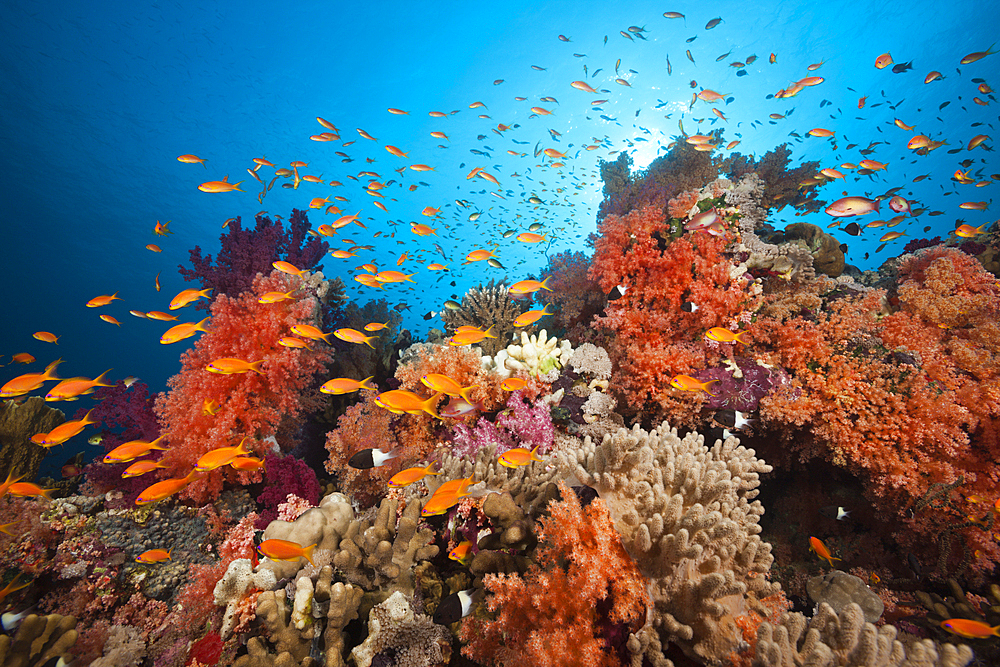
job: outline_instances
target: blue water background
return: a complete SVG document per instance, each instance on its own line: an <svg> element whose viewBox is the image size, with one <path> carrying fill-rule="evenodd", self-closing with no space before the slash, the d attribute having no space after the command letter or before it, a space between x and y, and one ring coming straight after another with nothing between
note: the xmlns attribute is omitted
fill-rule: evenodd
<svg viewBox="0 0 1000 667"><path fill-rule="evenodd" d="M584 249L602 194L597 162L612 150L630 150L637 168L647 165L684 128L689 134L726 126L725 141L742 140L736 151L758 155L790 141L795 162L813 158L830 167L863 159L856 149L884 141L870 157L888 164L887 171L825 186L821 198L831 202L843 192L873 196L897 185L919 205L946 215L908 220L896 229L908 234L875 255L882 228L849 238L849 263L873 269L910 239L948 234L959 218L978 226L994 213L959 210L961 201L990 200L996 184L980 189L949 181L960 160L972 157L977 181L999 171L992 150L947 154L981 132L995 136L996 106L973 105L976 76L996 87L999 55L959 68L963 55L988 48L1000 35L997 5L990 2L513 2L509 3L395 2L92 3L7 2L0 26L0 146L7 172L0 182L0 256L3 265L0 364L22 351L38 356L34 369L61 355L61 376L136 375L158 392L178 369L183 345L161 346L157 340L169 323L134 318L127 310L166 310L171 296L188 287L176 270L196 244L215 255L223 221L240 214L246 227L260 209L285 217L314 197L344 194L346 214L360 210L368 230L352 227L343 233L364 245L376 231L397 234L357 260L324 259L324 273L341 276L359 303L378 297L409 304L403 324L421 336L429 325L421 316L489 278L519 280L547 265L545 253ZM274 189L258 205L258 185L245 171L261 155L280 166L305 160L305 172L345 182L342 188L305 183L297 190ZM390 284L383 296L351 279L363 260L391 269L403 251L452 267L446 278L410 261L402 267L417 272L415 290ZM346 178L367 169L404 183L386 190L389 214L376 209L359 182ZM892 125L895 117L950 145L921 158L904 148L911 134ZM692 83L732 96L722 124L701 101L689 111ZM500 235L539 220L556 240L551 245L525 246ZM469 251L493 245L508 271L460 262ZM765 98L808 74L826 79L791 100ZM197 185L226 177L243 182L247 193L205 194ZM531 155L537 145L567 151L566 167L556 171ZM322 131L317 115L337 124L343 141L318 144L308 137ZM490 183L465 177L477 165L499 177L504 201L490 195ZM900 74L874 68L876 57L887 51L914 69ZM776 224L802 220L825 226L831 219L822 212L799 218L788 208L772 217ZM440 227L441 238L419 239L408 231L411 220ZM98 310L83 307L90 298L117 291L123 299ZM416 162L432 165L434 172L394 174L393 169ZM569 87L580 79L611 92L595 96ZM40 329L61 335L58 348L31 338ZM835 141L805 136L814 126L836 130ZM175 160L188 152L207 159L207 169ZM619 35L631 26L645 27L645 41ZM153 236L155 221L170 221L170 237ZM757 55L743 77L730 64ZM419 215L425 205L443 208L437 221ZM27 369L9 365L0 371L3 382ZM313 227L333 219L319 211L309 212ZM529 118L532 105L551 109L551 116ZM409 160L389 155L387 143L409 152ZM500 123L521 126L499 136L491 130ZM102 312L119 318L120 328L97 319ZM933 69L946 77L927 85L922 80ZM663 11L683 12L685 20L663 18ZM433 110L459 113L440 119L427 116ZM525 200L534 193L546 203L536 208ZM434 130L446 132L450 142L429 137ZM367 130L378 142L360 138L355 128ZM708 31L705 24L717 16L724 22ZM160 255L144 249L149 242L162 246ZM335 150L347 152L354 162L343 163ZM71 413L88 400L61 406ZM589 102L606 97L599 113ZM187 309L181 321L201 318ZM581 150L599 140L606 148ZM788 115L769 123L769 113ZM431 246L440 243L448 261Z"/></svg>

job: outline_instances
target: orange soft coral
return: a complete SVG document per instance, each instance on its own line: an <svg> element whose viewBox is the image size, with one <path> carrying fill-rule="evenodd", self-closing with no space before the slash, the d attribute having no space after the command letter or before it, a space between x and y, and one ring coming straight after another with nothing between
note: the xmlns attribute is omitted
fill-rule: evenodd
<svg viewBox="0 0 1000 667"><path fill-rule="evenodd" d="M262 441L269 436L282 435L299 415L319 405L317 375L332 358L324 342L316 341L307 349L285 347L277 343L281 337L292 336L291 327L297 324L317 324L318 304L315 297L308 295L271 304L258 303L259 296L267 292L287 292L301 286L301 279L276 272L268 276L257 275L252 292L235 297L220 295L212 302L210 330L181 356L182 371L169 380L170 391L158 397L155 407L169 449L162 458L165 466L160 479L187 476L201 456L212 449L236 445L245 436L251 450L263 454L268 445ZM261 479L259 472L240 472L227 467L214 471L189 485L181 495L203 503L216 498L226 480L244 483ZM229 357L262 362L261 373L221 375L207 371L206 366L214 360ZM211 399L222 406L215 416L206 414L203 405Z"/></svg>
<svg viewBox="0 0 1000 667"><path fill-rule="evenodd" d="M621 665L626 656L624 646L611 638L624 639L644 623L649 602L645 581L631 557L626 552L603 501L597 499L584 509L571 489L560 482L562 500L549 503L549 516L539 520L540 545L535 558L523 578L515 574L485 575L484 582L491 594L487 606L497 617L489 621L469 617L461 627L460 637L466 644L463 654L486 665L522 664L543 667L591 667Z"/></svg>

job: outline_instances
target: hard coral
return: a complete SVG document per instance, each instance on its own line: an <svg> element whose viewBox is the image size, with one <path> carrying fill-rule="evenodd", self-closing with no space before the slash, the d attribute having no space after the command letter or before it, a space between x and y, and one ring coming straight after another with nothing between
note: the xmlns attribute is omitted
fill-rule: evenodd
<svg viewBox="0 0 1000 667"><path fill-rule="evenodd" d="M182 477L188 474L202 455L215 448L233 446L245 437L250 451L263 453L263 439L274 435L292 437L296 417L318 407L318 393L308 393L316 375L331 358L323 343L317 341L311 349L290 348L278 344L279 339L290 334L290 327L299 324L316 324L318 305L314 297L268 304L258 303L259 296L270 291L287 292L296 288L302 279L276 272L268 276L259 276L254 280L252 292L233 297L220 295L213 301L211 330L200 338L193 348L182 355L182 372L169 380L170 391L158 397L155 407L171 450L163 456L165 466L160 478ZM188 485L181 495L202 502L216 498L225 481L244 483L260 478L259 472L240 472L227 467L213 471ZM260 372L221 375L207 371L206 366L217 359L231 357L253 362L262 361ZM209 400L221 403L221 409L214 415L207 413L203 406Z"/></svg>

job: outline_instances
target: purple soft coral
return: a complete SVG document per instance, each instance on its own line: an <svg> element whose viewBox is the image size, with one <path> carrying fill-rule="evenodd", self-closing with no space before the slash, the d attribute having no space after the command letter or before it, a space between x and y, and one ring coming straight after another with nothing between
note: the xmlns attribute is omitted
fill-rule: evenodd
<svg viewBox="0 0 1000 667"><path fill-rule="evenodd" d="M253 280L257 273L270 274L273 262L282 258L301 269L320 269L317 265L329 248L329 244L314 237L303 245L309 225L305 212L293 208L287 232L280 220L273 221L265 215L257 215L255 230L242 229L240 216L228 224L228 233L220 237L221 247L214 264L211 255L202 256L201 247L197 246L189 252L193 270L180 265L180 273L187 281L200 280L203 286L213 288L213 296L222 293L235 296L251 289ZM207 302L199 302L198 307L207 309Z"/></svg>
<svg viewBox="0 0 1000 667"><path fill-rule="evenodd" d="M551 417L551 411L548 405L539 401L532 405L524 401L520 391L512 393L507 404L507 409L498 415L494 423L485 418L479 418L473 428L461 423L453 427L452 440L452 452L459 456L473 458L482 446L493 446L495 455L500 455L512 448L519 447L530 449L538 448L540 453L547 453L553 444L555 430Z"/></svg>
<svg viewBox="0 0 1000 667"><path fill-rule="evenodd" d="M747 358L734 358L736 367L717 367L697 371L691 375L702 382L713 380L719 381L711 385L710 390L714 396L709 396L705 406L710 409L728 408L744 412L751 412L757 410L760 399L774 389L790 383L790 377L783 369L763 366Z"/></svg>
<svg viewBox="0 0 1000 667"><path fill-rule="evenodd" d="M277 506L285 502L288 494L293 494L315 505L319 500L321 489L315 471L302 461L292 456L281 456L269 454L265 457L266 487L257 500L263 507L255 526L260 529L266 528L269 523L277 518Z"/></svg>

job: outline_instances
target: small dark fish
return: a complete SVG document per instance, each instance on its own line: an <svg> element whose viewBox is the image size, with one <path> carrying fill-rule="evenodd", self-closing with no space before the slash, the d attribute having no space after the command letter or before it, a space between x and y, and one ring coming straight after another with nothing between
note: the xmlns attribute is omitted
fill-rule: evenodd
<svg viewBox="0 0 1000 667"><path fill-rule="evenodd" d="M729 57L729 56L732 52L732 50L730 50L730 51L724 54L717 57L716 62L719 62Z"/></svg>
<svg viewBox="0 0 1000 667"><path fill-rule="evenodd" d="M681 304L680 309L685 312L692 313L698 310L698 306L694 302L688 301Z"/></svg>
<svg viewBox="0 0 1000 667"><path fill-rule="evenodd" d="M546 71L547 68L535 65L532 65L531 68L537 71Z"/></svg>
<svg viewBox="0 0 1000 667"><path fill-rule="evenodd" d="M482 589L471 588L447 596L441 601L433 616L433 623L441 625L450 625L460 620L471 613L482 593Z"/></svg>
<svg viewBox="0 0 1000 667"><path fill-rule="evenodd" d="M918 580L921 576L921 565L919 561L912 553L907 553L907 566Z"/></svg>
<svg viewBox="0 0 1000 667"><path fill-rule="evenodd" d="M624 296L627 291L627 287L622 285L618 285L610 290L607 296L607 300L612 301L617 300Z"/></svg>
<svg viewBox="0 0 1000 667"><path fill-rule="evenodd" d="M529 231L532 232L536 232L543 227L541 223L533 223L533 224L529 226Z"/></svg>
<svg viewBox="0 0 1000 667"><path fill-rule="evenodd" d="M927 226L923 228L923 233L927 233L931 228L931 226Z"/></svg>
<svg viewBox="0 0 1000 667"><path fill-rule="evenodd" d="M706 25L705 28L707 30L714 28L722 22L722 17L710 20Z"/></svg>
<svg viewBox="0 0 1000 667"><path fill-rule="evenodd" d="M892 73L901 73L912 69L912 60L911 62L896 64L892 69Z"/></svg>
<svg viewBox="0 0 1000 667"><path fill-rule="evenodd" d="M603 71L603 68L597 68L599 69L595 70L591 76L591 78L592 78L596 77L599 72Z"/></svg>
<svg viewBox="0 0 1000 667"><path fill-rule="evenodd" d="M668 76L672 74L672 66L669 59L669 56L666 57L667 70Z"/></svg>
<svg viewBox="0 0 1000 667"><path fill-rule="evenodd" d="M488 258L487 261L488 265L494 268L497 268L505 271L505 267L495 258ZM452 286L456 285L452 282Z"/></svg>
<svg viewBox="0 0 1000 667"><path fill-rule="evenodd" d="M742 69L738 71L736 75L738 77L745 76L749 75L747 71L743 69Z"/></svg>
<svg viewBox="0 0 1000 667"><path fill-rule="evenodd" d="M841 506L826 506L819 509L819 511L822 516L839 521L841 521L849 517L850 512Z"/></svg>
<svg viewBox="0 0 1000 667"><path fill-rule="evenodd" d="M440 313L438 313L434 311L429 311L429 312L423 315L423 319L428 320L432 319L438 315Z"/></svg>
<svg viewBox="0 0 1000 667"><path fill-rule="evenodd" d="M396 450L385 452L378 448L361 450L353 455L348 462L348 466L358 469L368 469L382 466L389 460L395 458L400 455L400 451Z"/></svg>
<svg viewBox="0 0 1000 667"><path fill-rule="evenodd" d="M745 64L748 65L752 64L757 59L757 55L751 55L745 59Z"/></svg>
<svg viewBox="0 0 1000 667"><path fill-rule="evenodd" d="M694 64L696 64L690 50L686 50L686 55L689 60Z"/></svg>
<svg viewBox="0 0 1000 667"><path fill-rule="evenodd" d="M512 236L516 233L516 230L509 229L504 231L502 236L506 239Z"/></svg>
<svg viewBox="0 0 1000 667"><path fill-rule="evenodd" d="M620 33L623 37L627 38L631 41L635 41L634 40L630 34L624 31L620 31Z"/></svg>
<svg viewBox="0 0 1000 667"><path fill-rule="evenodd" d="M695 37L687 38L689 39L685 40L686 43L690 43L696 40L697 38L697 36L693 36Z"/></svg>
<svg viewBox="0 0 1000 667"><path fill-rule="evenodd" d="M941 110L950 104L950 101L946 101L939 105L939 110Z"/></svg>
<svg viewBox="0 0 1000 667"><path fill-rule="evenodd" d="M842 252L846 254L848 251L848 246L846 243L842 243L839 247L841 251Z"/></svg>
<svg viewBox="0 0 1000 667"><path fill-rule="evenodd" d="M863 259L868 260L870 255L866 252Z"/></svg>
<svg viewBox="0 0 1000 667"><path fill-rule="evenodd" d="M449 300L444 302L445 308L449 310L460 310L462 305L453 300Z"/></svg>
<svg viewBox="0 0 1000 667"><path fill-rule="evenodd" d="M859 236L861 232L860 226L855 222L851 222L844 228L844 232L850 235L855 236Z"/></svg>
<svg viewBox="0 0 1000 667"><path fill-rule="evenodd" d="M875 252L877 253L881 251L886 247L887 243L882 243L876 250Z"/></svg>

